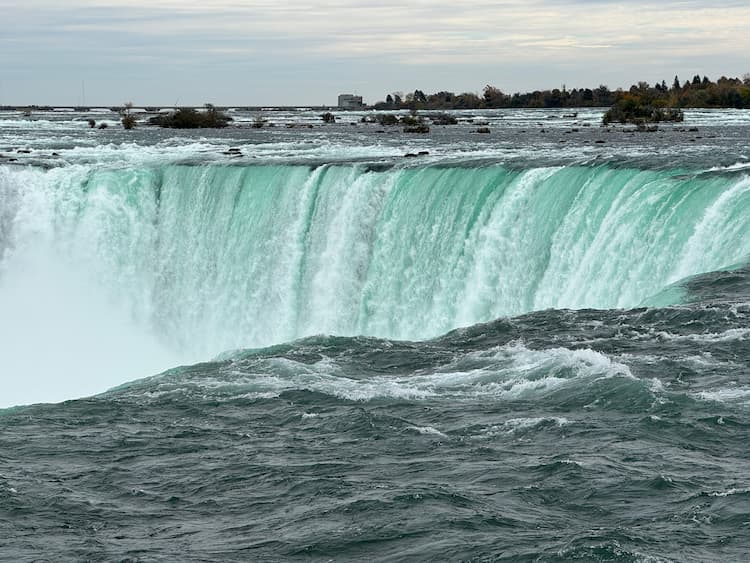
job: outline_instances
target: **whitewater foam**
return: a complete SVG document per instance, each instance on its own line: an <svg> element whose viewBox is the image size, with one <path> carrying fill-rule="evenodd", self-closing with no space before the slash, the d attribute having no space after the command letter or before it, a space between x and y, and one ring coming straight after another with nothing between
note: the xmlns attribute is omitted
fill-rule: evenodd
<svg viewBox="0 0 750 563"><path fill-rule="evenodd" d="M566 387L584 388L594 382L611 378L635 379L628 367L591 350L568 350L563 348L532 350L515 343L487 351L466 354L436 369L419 370L406 376L353 376L344 365L330 358L324 358L313 363L300 362L289 358L277 357L259 359L247 358L230 363L220 371L221 377L188 377L179 370L122 387L118 392L146 397L162 397L164 393L180 395L188 393L204 397L248 398L253 399L279 397L283 392L304 390L352 401L365 402L387 399L418 401L443 398L453 401L470 401L481 400L510 401L542 396ZM566 423L562 418L557 422Z"/></svg>

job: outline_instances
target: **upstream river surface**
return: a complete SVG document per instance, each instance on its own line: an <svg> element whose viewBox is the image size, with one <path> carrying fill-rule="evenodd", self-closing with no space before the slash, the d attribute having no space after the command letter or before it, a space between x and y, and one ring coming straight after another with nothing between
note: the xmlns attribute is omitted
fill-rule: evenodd
<svg viewBox="0 0 750 563"><path fill-rule="evenodd" d="M456 125L432 125L425 135L368 122L372 112L335 112L338 122L324 125L318 111L299 110L229 111L235 121L227 129L180 131L149 127L141 110L135 130L125 132L109 110L0 112L0 561L15 561L746 561L750 544L750 111L687 110L684 122L641 133L631 126L600 127L601 109L458 111Z"/></svg>

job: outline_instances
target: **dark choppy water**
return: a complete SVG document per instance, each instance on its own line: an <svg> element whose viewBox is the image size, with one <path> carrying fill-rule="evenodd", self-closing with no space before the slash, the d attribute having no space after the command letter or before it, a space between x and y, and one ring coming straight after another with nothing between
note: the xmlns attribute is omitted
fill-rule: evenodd
<svg viewBox="0 0 750 563"><path fill-rule="evenodd" d="M460 560L745 561L750 545L750 369L750 307L736 302L747 293L748 271L709 275L691 281L693 305L625 311L544 311L464 329L421 344L362 338L312 338L172 371L90 399L7 410L0 417L0 551L4 559L189 561L306 560Z"/></svg>

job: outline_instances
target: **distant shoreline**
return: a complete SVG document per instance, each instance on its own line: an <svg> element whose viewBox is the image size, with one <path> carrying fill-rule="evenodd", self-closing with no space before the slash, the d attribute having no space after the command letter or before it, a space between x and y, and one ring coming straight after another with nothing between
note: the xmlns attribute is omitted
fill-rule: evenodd
<svg viewBox="0 0 750 563"><path fill-rule="evenodd" d="M494 86L487 84L481 94L466 92L457 94L447 91L427 94L418 89L408 93L396 92L387 95L384 100L370 105L365 104L360 107L344 107L337 105L215 105L211 104L175 106L163 106L146 104L132 107L140 112L156 113L181 109L191 109L198 110L209 106L221 111L233 110L254 112L293 111L332 111L347 112L352 111L441 110L518 109L593 108L610 108L625 99L631 99L638 104L662 108L699 109L750 109L750 74L746 74L742 79L722 77L713 83L707 76L696 76L682 83L677 75L670 86L663 80L652 85L642 80L626 90L619 88L612 90L603 84L593 88L556 88L549 90L535 90L530 92L509 94ZM103 109L118 113L123 109L122 105L58 105L19 104L15 105L0 105L0 111L75 111L83 113Z"/></svg>
<svg viewBox="0 0 750 563"><path fill-rule="evenodd" d="M122 106L95 105L89 106L49 105L0 105L0 112L34 111L43 112L74 112L83 113L102 110L108 110L114 113L121 112ZM285 106L242 106L232 105L222 106L216 105L216 109L223 111L231 110L244 111L327 111L355 111L335 106L311 106L307 105ZM199 110L205 108L205 105L165 106L142 105L132 107L136 111L141 111L149 113L156 113L164 111L175 111L179 109L192 109ZM370 106L360 109L372 109Z"/></svg>

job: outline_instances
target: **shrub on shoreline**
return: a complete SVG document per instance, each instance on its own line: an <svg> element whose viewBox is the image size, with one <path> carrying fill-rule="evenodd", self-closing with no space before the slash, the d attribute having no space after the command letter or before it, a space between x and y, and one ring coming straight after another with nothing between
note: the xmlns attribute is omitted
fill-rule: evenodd
<svg viewBox="0 0 750 563"><path fill-rule="evenodd" d="M396 115L392 114L379 114L375 117L378 124L385 126L391 126L399 124L399 119Z"/></svg>
<svg viewBox="0 0 750 563"><path fill-rule="evenodd" d="M680 109L676 109L657 107L634 95L628 94L619 99L603 116L602 123L607 125L613 122L638 124L666 122L682 122L684 119L684 112Z"/></svg>
<svg viewBox="0 0 750 563"><path fill-rule="evenodd" d="M199 112L191 108L181 108L168 114L156 116L149 119L149 124L167 128L189 129L198 128L224 128L233 120L209 104L204 112Z"/></svg>
<svg viewBox="0 0 750 563"><path fill-rule="evenodd" d="M133 102L126 102L123 107L120 111L122 117L121 122L124 129L129 130L134 129L136 122L135 116L132 114Z"/></svg>

